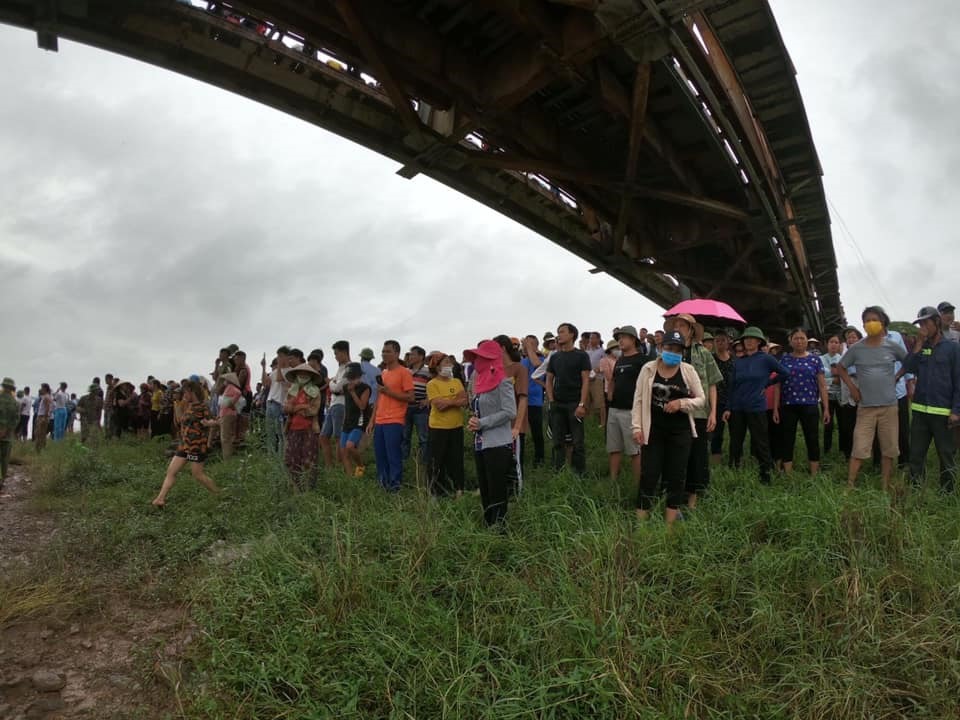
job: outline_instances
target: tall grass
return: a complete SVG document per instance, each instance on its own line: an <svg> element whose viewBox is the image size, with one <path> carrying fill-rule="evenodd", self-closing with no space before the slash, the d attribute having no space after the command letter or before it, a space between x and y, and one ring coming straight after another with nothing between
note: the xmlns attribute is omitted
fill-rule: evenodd
<svg viewBox="0 0 960 720"><path fill-rule="evenodd" d="M223 500L208 496L185 475L162 513L148 507L165 463L159 444L119 443L89 451L71 444L55 448L43 461L46 506L68 509L65 553L124 573L132 590L160 599L189 599L202 634L193 658L197 671L183 692L188 717L527 718L872 718L960 716L960 509L957 498L914 492L892 501L876 489L876 478L848 494L840 476L779 478L772 487L761 487L750 473L716 469L709 499L671 533L659 519L638 526L631 510L634 490L625 475L620 483L541 471L530 474L523 498L511 507L505 534L481 527L478 498L436 502L414 487L394 496L381 493L374 482L325 473L316 492L290 495L278 462L258 452L208 469L229 491ZM207 562L209 549L218 539L249 552L229 567ZM594 449L590 466L603 468L603 454Z"/></svg>

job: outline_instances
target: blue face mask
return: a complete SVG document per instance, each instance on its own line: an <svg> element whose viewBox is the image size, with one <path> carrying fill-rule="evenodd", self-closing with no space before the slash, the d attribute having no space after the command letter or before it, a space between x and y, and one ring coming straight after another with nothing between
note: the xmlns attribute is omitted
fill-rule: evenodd
<svg viewBox="0 0 960 720"><path fill-rule="evenodd" d="M661 359L666 366L671 367L678 366L682 361L682 354L669 351L663 351L661 355Z"/></svg>

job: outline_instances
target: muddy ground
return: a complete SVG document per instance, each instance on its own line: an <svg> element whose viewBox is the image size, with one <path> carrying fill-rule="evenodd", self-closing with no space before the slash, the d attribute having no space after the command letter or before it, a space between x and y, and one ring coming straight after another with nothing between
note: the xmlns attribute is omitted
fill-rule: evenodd
<svg viewBox="0 0 960 720"><path fill-rule="evenodd" d="M195 635L185 607L144 601L125 590L123 584L90 569L77 569L58 557L56 546L61 520L57 513L36 509L31 501L36 489L24 466L13 466L0 494L0 582L15 591L1 596L24 602L30 609L0 611L0 720L28 718L159 718L184 716L178 695L184 669L183 653Z"/></svg>

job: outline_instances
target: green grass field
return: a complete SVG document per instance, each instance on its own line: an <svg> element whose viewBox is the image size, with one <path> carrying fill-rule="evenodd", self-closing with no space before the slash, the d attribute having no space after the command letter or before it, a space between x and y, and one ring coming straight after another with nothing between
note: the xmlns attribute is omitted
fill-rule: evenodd
<svg viewBox="0 0 960 720"><path fill-rule="evenodd" d="M54 551L69 567L110 573L141 599L164 603L188 601L201 632L190 653L191 671L181 692L185 716L193 718L960 718L960 500L914 491L889 499L871 476L852 494L843 490L844 468L837 466L814 479L800 473L763 488L750 473L715 469L712 493L671 533L659 518L639 526L632 513L634 490L626 475L614 486L607 479L599 434L593 429L589 464L599 477L584 481L546 471L531 472L523 498L510 508L507 533L482 528L478 496L436 503L410 483L397 497L382 493L373 479L324 474L315 493L291 495L278 463L258 452L209 466L209 475L228 489L222 498L210 497L184 473L162 512L149 507L166 467L161 443L129 441L86 449L69 440L30 464L43 485L37 506L62 512L63 534ZM244 555L229 565L208 562L216 540Z"/></svg>

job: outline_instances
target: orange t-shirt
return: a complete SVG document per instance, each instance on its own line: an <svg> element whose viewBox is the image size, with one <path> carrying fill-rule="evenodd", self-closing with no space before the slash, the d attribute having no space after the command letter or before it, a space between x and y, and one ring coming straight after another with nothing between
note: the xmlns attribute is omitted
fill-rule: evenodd
<svg viewBox="0 0 960 720"><path fill-rule="evenodd" d="M380 393L377 398L375 421L375 425L392 424L401 424L405 423L408 404L406 400L401 401ZM386 369L381 372L384 387L395 393L408 393L413 391L414 385L412 373L405 367L399 366L391 370Z"/></svg>

